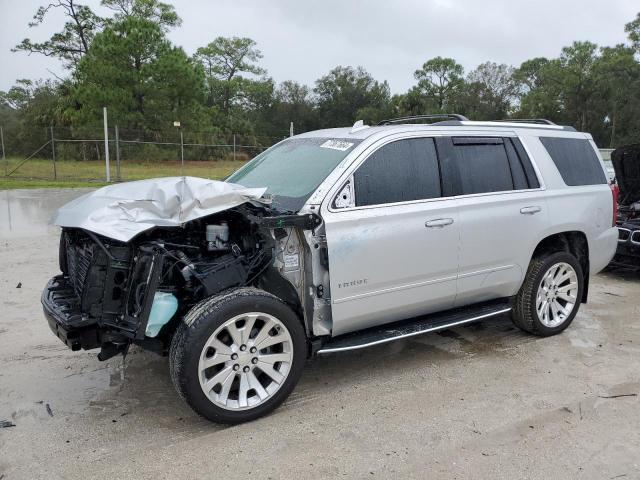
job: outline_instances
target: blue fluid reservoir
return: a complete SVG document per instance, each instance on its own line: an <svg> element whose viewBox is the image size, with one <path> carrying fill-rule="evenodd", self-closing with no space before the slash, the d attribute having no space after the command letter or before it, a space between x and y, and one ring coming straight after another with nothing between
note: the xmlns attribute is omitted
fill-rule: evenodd
<svg viewBox="0 0 640 480"><path fill-rule="evenodd" d="M171 319L176 312L178 307L178 300L173 294L165 292L156 292L154 298L147 325L145 334L149 337L155 337L163 326Z"/></svg>

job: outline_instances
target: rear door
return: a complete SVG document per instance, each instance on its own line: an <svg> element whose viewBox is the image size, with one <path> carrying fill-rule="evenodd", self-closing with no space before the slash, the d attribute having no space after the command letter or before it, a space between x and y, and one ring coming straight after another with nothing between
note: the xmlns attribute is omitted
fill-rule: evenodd
<svg viewBox="0 0 640 480"><path fill-rule="evenodd" d="M460 259L456 305L464 305L490 299L510 296L516 293L527 270L531 255L540 234L548 226L548 215L545 197L534 169L524 148L517 137L452 137L442 140L450 151L448 168L444 173L452 176L452 182L457 185L460 211Z"/></svg>
<svg viewBox="0 0 640 480"><path fill-rule="evenodd" d="M444 198L434 138L410 138L390 141L369 155L355 170L347 181L343 180L337 195L328 198L322 208L327 237L333 322L333 336L429 312L452 307L455 299L458 262L459 220L456 199Z"/></svg>

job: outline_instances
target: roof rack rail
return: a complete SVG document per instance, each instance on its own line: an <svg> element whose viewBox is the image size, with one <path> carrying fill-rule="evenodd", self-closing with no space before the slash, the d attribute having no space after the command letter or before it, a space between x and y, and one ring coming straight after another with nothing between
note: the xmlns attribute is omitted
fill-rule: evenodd
<svg viewBox="0 0 640 480"><path fill-rule="evenodd" d="M497 122L514 123L525 123L538 124L553 125L557 125L557 124L547 119L539 118L536 118L532 119L510 119L492 120Z"/></svg>
<svg viewBox="0 0 640 480"><path fill-rule="evenodd" d="M462 115L456 114L429 114L427 115L419 115L402 117L390 119L383 120L377 124L378 126L389 125L399 123L404 123L408 121L419 120L449 120L468 121L468 118Z"/></svg>

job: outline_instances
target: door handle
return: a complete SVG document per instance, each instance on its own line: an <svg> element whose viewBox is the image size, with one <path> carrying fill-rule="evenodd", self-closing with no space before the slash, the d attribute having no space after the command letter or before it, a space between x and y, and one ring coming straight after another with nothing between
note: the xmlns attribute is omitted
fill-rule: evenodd
<svg viewBox="0 0 640 480"><path fill-rule="evenodd" d="M520 214L525 214L532 215L541 211L541 207L539 206L528 206L520 209Z"/></svg>
<svg viewBox="0 0 640 480"><path fill-rule="evenodd" d="M453 224L454 221L453 218L439 218L441 219L436 219L427 221L425 224L426 227L431 228L441 228L445 226Z"/></svg>

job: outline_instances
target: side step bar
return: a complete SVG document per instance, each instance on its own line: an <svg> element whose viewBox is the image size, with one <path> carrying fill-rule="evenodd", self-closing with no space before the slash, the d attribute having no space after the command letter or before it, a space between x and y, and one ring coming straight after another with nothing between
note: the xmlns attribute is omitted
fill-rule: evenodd
<svg viewBox="0 0 640 480"><path fill-rule="evenodd" d="M472 323L484 319L509 312L512 308L508 300L507 299L460 308L385 325L339 336L328 341L318 350L317 354L325 354L360 349L418 335L447 329L456 326Z"/></svg>

